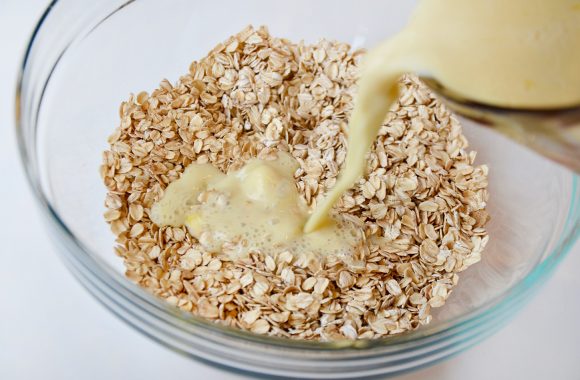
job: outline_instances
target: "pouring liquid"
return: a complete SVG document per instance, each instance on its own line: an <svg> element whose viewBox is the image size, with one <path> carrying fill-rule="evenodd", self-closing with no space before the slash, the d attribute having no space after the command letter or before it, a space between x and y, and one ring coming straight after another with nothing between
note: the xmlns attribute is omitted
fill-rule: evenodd
<svg viewBox="0 0 580 380"><path fill-rule="evenodd" d="M580 105L580 0L471 0L423 0L419 4L406 27L397 35L369 52L364 63L354 108L349 123L348 150L344 168L335 186L312 213L303 230L308 233L329 223L329 211L340 197L362 176L366 162L366 155L390 107L397 98L398 80L403 73L412 72L434 78L455 94L492 108L550 110ZM508 115L501 120L490 121L515 129L522 124ZM580 138L576 133L570 133L571 139ZM530 121L530 128L542 129Z"/></svg>

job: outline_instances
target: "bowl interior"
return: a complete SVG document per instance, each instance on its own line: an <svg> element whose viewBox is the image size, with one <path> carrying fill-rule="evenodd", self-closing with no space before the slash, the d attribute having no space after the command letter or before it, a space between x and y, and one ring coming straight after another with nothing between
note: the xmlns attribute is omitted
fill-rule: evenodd
<svg viewBox="0 0 580 380"><path fill-rule="evenodd" d="M58 214L80 241L105 263L119 272L124 272L123 263L113 253L113 236L103 218L105 190L98 172L102 151L107 148L106 139L119 123L118 106L131 93L154 89L164 77L173 82L186 72L191 61L201 58L216 44L250 24L267 25L273 35L312 42L323 37L349 42L355 47L371 46L392 34L403 25L414 4L406 1L296 1L288 9L277 2L252 1L196 2L182 0L171 2L139 1L117 10L90 32L78 36L58 62L46 87L38 120L37 150L43 188ZM489 209L492 219L489 224L490 242L481 262L460 275L459 284L445 307L436 311L434 323L440 323L481 307L487 302L502 296L506 289L522 280L529 271L546 257L560 240L571 202L573 177L570 173L483 127L464 121L464 129L473 150L478 151L477 162L489 164L490 170L490 194Z"/></svg>

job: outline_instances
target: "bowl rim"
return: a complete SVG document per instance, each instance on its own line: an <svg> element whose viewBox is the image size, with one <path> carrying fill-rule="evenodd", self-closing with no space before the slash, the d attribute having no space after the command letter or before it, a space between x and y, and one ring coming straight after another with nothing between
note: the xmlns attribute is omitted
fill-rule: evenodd
<svg viewBox="0 0 580 380"><path fill-rule="evenodd" d="M413 350L419 345L431 344L433 339L444 338L450 334L457 334L493 316L503 310L509 309L520 300L539 288L540 280L548 277L559 263L569 252L579 235L580 229L580 194L578 183L580 178L577 174L571 173L570 205L562 231L568 233L560 237L553 250L520 281L511 285L498 295L488 300L466 314L456 316L445 321L431 323L416 330L376 339L335 341L319 341L301 340L256 334L248 331L215 323L179 309L167 303L132 282L105 262L83 244L68 227L49 200L35 171L35 156L24 135L24 123L22 119L22 105L26 100L21 96L25 93L24 84L30 62L31 54L38 36L55 6L61 0L53 0L47 7L35 27L27 45L19 72L16 91L15 120L17 140L21 162L34 197L49 225L55 228L71 251L67 258L74 262L100 279L109 290L117 293L127 301L156 312L166 321L173 321L184 327L183 322L192 326L202 328L210 332L270 346L283 347L287 349L340 351L346 349L363 349L381 347L388 347L399 353L411 345ZM37 103L37 110L41 108L44 92L59 61L57 59L47 78L42 78L44 87ZM128 0L120 7L114 10L108 17L136 0ZM37 119L31 125L36 137ZM60 52L60 56L64 55L69 48L70 43Z"/></svg>

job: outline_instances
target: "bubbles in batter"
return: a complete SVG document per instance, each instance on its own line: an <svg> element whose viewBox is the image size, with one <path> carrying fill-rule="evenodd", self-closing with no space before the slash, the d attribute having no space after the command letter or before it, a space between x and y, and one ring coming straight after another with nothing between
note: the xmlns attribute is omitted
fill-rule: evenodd
<svg viewBox="0 0 580 380"><path fill-rule="evenodd" d="M204 248L212 252L223 252L244 255L252 251L259 251L269 255L287 250L295 254L308 253L318 256L333 254L350 254L362 239L362 230L337 216L324 226L310 233L304 233L303 228L309 216L309 210L295 185L294 174L300 165L287 153L279 152L276 160L251 159L240 170L224 174L210 164L192 164L187 167L180 179L170 184L161 200L152 207L152 219L158 226L186 226L191 235L197 238Z"/></svg>

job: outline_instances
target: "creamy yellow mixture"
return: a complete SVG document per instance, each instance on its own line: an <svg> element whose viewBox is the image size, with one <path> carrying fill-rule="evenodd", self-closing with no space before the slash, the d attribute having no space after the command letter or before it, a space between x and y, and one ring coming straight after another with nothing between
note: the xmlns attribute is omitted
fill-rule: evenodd
<svg viewBox="0 0 580 380"><path fill-rule="evenodd" d="M249 161L240 170L225 174L210 164L192 164L188 166L180 179L171 183L166 190L162 199L152 207L152 221L161 226L186 226L191 235L197 238L204 248L211 252L226 252L236 255L244 255L254 250L269 254L277 253L287 250L293 253L307 253L317 256L329 254L350 255L362 237L358 229L346 221L339 218L334 219L325 227L308 234L303 234L303 227L309 215L308 207L300 195L294 181L294 174L299 167L298 162L287 153L279 152L277 159L269 161L254 159Z"/></svg>
<svg viewBox="0 0 580 380"><path fill-rule="evenodd" d="M242 170L226 175L210 165L191 164L180 179L169 185L163 198L152 208L152 219L157 225L185 226L210 251L221 251L226 247L242 255L254 249L267 253L283 249L321 254L350 252L359 241L357 229L345 222L328 217L329 211L341 195L362 176L366 162L365 156L398 93L398 80L403 73L412 72L435 78L449 89L475 101L507 107L534 108L552 108L580 104L580 0L422 0L406 28L400 33L368 53L359 85L359 90L349 124L348 149L345 167L336 185L308 219L308 208L297 192L293 176L298 164L289 156L282 153L276 161L252 160Z"/></svg>
<svg viewBox="0 0 580 380"><path fill-rule="evenodd" d="M369 52L363 67L354 109L349 122L348 151L344 169L338 182L312 215L305 227L306 232L315 230L325 223L329 211L341 195L362 176L366 161L365 156L397 95L397 80L403 73L410 72L435 78L447 88L469 99L488 104L512 108L550 108L580 105L580 0L423 0L419 4L406 28L397 35Z"/></svg>

